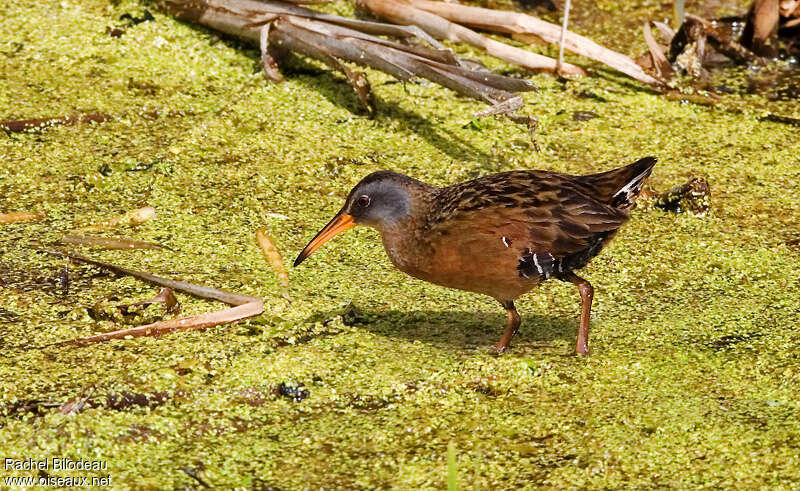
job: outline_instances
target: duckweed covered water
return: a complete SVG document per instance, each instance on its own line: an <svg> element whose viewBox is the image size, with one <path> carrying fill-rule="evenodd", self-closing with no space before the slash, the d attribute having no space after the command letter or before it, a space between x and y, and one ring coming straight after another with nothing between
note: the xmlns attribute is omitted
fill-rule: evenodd
<svg viewBox="0 0 800 491"><path fill-rule="evenodd" d="M667 100L595 65L595 77L566 82L542 74L530 77L542 90L526 95L526 111L539 117L538 154L522 128L502 119L468 125L482 105L429 84L404 86L380 73L368 72L378 103L377 119L363 118L343 77L298 59L285 84L269 84L259 71L256 51L133 2L11 1L0 6L0 119L52 117L91 111L111 115L109 122L52 128L39 132L0 134L0 210L43 213L45 221L0 225L0 458L79 458L107 462L108 471L49 471L49 475L108 475L116 488L209 486L261 488L444 488L447 484L447 447L454 442L460 486L490 489L540 485L555 487L796 487L800 481L800 351L795 328L800 317L800 129L763 119L765 112L799 117L797 102L733 95L711 108ZM489 349L501 333L505 315L493 300L408 279L390 266L374 231L357 229L335 240L290 274L289 303L254 240L254 230L265 225L286 259L292 258L340 206L346 191L371 170L393 169L442 186L503 169L540 168L575 173L597 172L648 155L660 158L649 184L659 192L699 175L711 183L711 214L704 218L666 213L644 204L610 247L584 271L596 287L590 358L571 357L577 324L578 295L570 285L550 282L518 303L524 323L511 353L496 357ZM266 298L266 314L233 326L84 347L41 347L49 343L117 328L121 324L89 315L99 300L128 303L150 298L158 288L35 252L74 230L146 205L157 208L157 217L136 228L122 227L113 232L172 249L121 251L81 250L87 255L141 270ZM643 1L628 7L602 2L608 21L579 28L603 41L616 20L670 9ZM223 308L221 304L178 294L185 316ZM86 401L81 411L62 415L57 408L66 401ZM619 49L636 56L645 48L638 35ZM134 24L119 16L142 17L150 9L155 19ZM599 115L589 119L572 117L577 110ZM497 70L516 71L498 62L485 60ZM32 473L2 470L0 477Z"/></svg>

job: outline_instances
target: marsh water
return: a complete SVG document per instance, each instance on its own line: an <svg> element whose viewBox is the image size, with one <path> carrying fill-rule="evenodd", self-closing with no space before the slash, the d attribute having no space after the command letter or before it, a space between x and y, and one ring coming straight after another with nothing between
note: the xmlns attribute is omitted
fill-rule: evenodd
<svg viewBox="0 0 800 491"><path fill-rule="evenodd" d="M148 4L129 1L9 1L0 6L0 119L13 120L101 112L108 121L0 134L0 210L43 214L42 220L0 225L0 457L83 459L106 463L107 471L47 471L53 475L109 476L115 488L175 488L201 485L266 489L351 488L443 489L447 482L447 444L455 444L457 480L463 488L561 487L794 487L800 480L799 347L795 326L800 316L800 137L797 73L779 62L763 68L724 68L712 75L721 99L666 98L598 64L569 56L591 73L574 81L521 71L459 44L452 48L501 72L529 77L541 90L525 94L525 112L538 118L537 151L526 130L503 118L470 124L483 105L431 84L401 84L379 72L367 71L378 105L375 119L363 116L344 78L313 62L296 58L281 85L264 80L256 49L167 17ZM660 159L648 183L651 197L698 176L711 186L710 212L704 216L661 211L646 198L612 244L583 271L596 288L589 358L571 356L580 304L572 285L547 283L517 302L523 325L511 351L499 357L490 348L503 331L504 311L491 299L421 283L393 270L374 231L358 228L332 241L290 274L289 301L255 241L255 231L264 226L288 263L338 209L349 189L369 172L388 168L442 186L505 169L538 168L578 174L598 172L650 155ZM159 304L123 316L112 307L152 298L158 287L37 252L55 247L64 235L144 206L155 207L156 217L138 226L120 225L105 234L164 245L165 249L111 250L74 246L80 253L130 268L264 298L266 313L237 324L152 338L129 339L81 347L48 344L170 317ZM640 28L646 19L670 19L670 3L601 1L573 3L574 30L635 58L646 51ZM687 10L712 18L744 13L746 5L736 2L687 3ZM178 293L182 316L224 309L224 305ZM327 10L352 14L350 3L336 2ZM0 478L31 472L0 470ZM556 47L530 48L553 56Z"/></svg>

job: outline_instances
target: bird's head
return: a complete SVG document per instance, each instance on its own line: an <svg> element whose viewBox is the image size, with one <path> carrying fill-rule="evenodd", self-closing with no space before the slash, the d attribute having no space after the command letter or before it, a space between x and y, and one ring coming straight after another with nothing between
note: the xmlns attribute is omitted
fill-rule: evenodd
<svg viewBox="0 0 800 491"><path fill-rule="evenodd" d="M365 225L373 227L382 232L407 218L411 213L413 196L412 189L426 185L404 175L388 171L379 171L371 174L362 179L350 192L343 207L323 229L312 239L295 260L294 266L298 265L326 242L335 236L357 225Z"/></svg>

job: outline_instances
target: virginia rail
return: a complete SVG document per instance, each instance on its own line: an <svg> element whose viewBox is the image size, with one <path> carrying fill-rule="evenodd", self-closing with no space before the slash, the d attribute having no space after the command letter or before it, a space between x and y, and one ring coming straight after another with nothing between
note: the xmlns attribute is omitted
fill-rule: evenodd
<svg viewBox="0 0 800 491"><path fill-rule="evenodd" d="M398 173L381 171L370 174L351 190L342 209L307 245L294 262L295 267L333 236L357 225L367 225L379 230L385 250L395 267L411 276L439 285L488 295L499 301L507 311L507 325L496 349L506 351L521 322L513 301L547 279L554 278L575 284L580 292L582 306L575 351L583 356L589 353L588 336L593 286L573 272L583 267L605 246L628 219L635 200L656 162L655 157L646 157L626 166L598 174L575 176L546 171L526 170L498 173L448 187L438 188Z"/></svg>

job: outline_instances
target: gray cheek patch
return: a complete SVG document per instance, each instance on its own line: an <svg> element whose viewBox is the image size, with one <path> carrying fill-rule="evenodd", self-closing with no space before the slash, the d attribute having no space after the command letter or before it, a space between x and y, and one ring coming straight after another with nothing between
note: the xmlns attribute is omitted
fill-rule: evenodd
<svg viewBox="0 0 800 491"><path fill-rule="evenodd" d="M370 212L371 217L388 225L405 218L410 214L410 201L404 190L398 189L393 186L381 185L376 187L373 195L374 197Z"/></svg>

